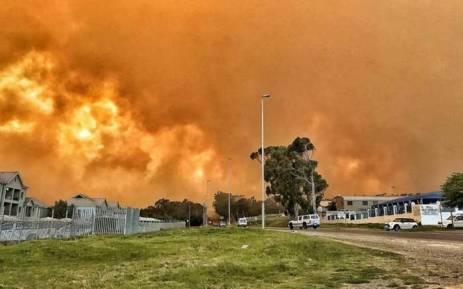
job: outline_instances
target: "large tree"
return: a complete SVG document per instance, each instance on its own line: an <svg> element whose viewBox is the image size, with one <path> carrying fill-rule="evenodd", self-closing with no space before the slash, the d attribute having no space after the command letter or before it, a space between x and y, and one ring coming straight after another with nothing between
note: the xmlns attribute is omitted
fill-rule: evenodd
<svg viewBox="0 0 463 289"><path fill-rule="evenodd" d="M60 219L68 217L68 218L72 218L72 214L74 209L74 205L68 205L66 201L62 200L57 200L59 201L55 201L54 205L50 208L49 212L49 216L53 215L54 218Z"/></svg>
<svg viewBox="0 0 463 289"><path fill-rule="evenodd" d="M463 208L463 173L453 173L452 175L448 177L446 181L441 187L442 190L447 199L447 205L454 207Z"/></svg>
<svg viewBox="0 0 463 289"><path fill-rule="evenodd" d="M312 212L311 200L315 198L315 204L318 206L328 185L326 181L316 170L318 162L312 159L312 155L315 149L309 138L303 137L297 137L292 143L287 146L271 146L265 148L265 180L267 183L266 192L268 196L273 196L275 200L284 206L288 214L293 215L297 214L299 209L306 212ZM262 150L260 149L250 155L251 159L262 162ZM315 196L312 195L312 183L314 186Z"/></svg>

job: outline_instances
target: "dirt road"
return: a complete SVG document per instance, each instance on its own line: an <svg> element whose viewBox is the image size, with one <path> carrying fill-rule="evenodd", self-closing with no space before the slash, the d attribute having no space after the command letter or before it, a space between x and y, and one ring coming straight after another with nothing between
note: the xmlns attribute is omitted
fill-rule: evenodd
<svg viewBox="0 0 463 289"><path fill-rule="evenodd" d="M433 232L386 232L378 230L360 229L351 229L344 228L340 229L298 230L293 232L310 236L314 236L336 240L345 243L358 246L383 250L397 253L403 255L409 268L413 268L419 272L421 277L426 280L428 288L463 288L463 231Z"/></svg>

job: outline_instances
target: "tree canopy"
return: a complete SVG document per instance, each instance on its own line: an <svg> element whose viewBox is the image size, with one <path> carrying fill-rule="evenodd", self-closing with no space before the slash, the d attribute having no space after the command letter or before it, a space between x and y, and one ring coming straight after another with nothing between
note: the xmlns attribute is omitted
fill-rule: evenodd
<svg viewBox="0 0 463 289"><path fill-rule="evenodd" d="M54 218L60 219L68 217L68 218L72 218L72 214L74 209L74 205L68 205L66 201L62 200L58 200L57 202L56 200L54 204L50 209L48 214L51 218L52 214Z"/></svg>
<svg viewBox="0 0 463 289"><path fill-rule="evenodd" d="M186 199L182 201L172 201L168 199L162 198L155 202L154 206L148 206L147 208L141 209L140 214L143 217L149 217L161 219L166 220L188 220L188 214L190 210L191 222L191 226L198 226L202 224L203 220L203 207L200 203L195 203Z"/></svg>
<svg viewBox="0 0 463 289"><path fill-rule="evenodd" d="M261 214L261 201L257 201L254 197L248 198L238 195L232 195L230 201L230 205L231 219L236 220L240 217L246 217L257 216ZM228 218L228 198L229 194L219 191L214 195L214 200L213 205L217 214L225 218ZM281 205L277 204L271 197L265 201L266 212L270 214L282 212L284 209Z"/></svg>
<svg viewBox="0 0 463 289"><path fill-rule="evenodd" d="M267 183L266 192L268 196L273 196L276 201L283 205L289 215L293 215L297 214L298 209L307 212L313 211L310 205L312 197L311 195L312 189L312 172L315 189L315 194L316 204L318 205L323 197L325 191L328 186L327 182L316 170L318 162L311 158L315 147L308 137L297 137L292 143L287 146L271 146L265 148L265 180ZM251 153L250 158L254 160L262 161L262 151L260 148L255 152Z"/></svg>
<svg viewBox="0 0 463 289"><path fill-rule="evenodd" d="M448 177L446 181L441 187L442 190L447 199L447 205L454 207L463 208L463 173L453 173L452 175Z"/></svg>

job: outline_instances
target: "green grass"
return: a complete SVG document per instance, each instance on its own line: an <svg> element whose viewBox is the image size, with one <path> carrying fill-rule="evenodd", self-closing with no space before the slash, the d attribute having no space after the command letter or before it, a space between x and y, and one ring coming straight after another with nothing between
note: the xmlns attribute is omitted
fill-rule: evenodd
<svg viewBox="0 0 463 289"><path fill-rule="evenodd" d="M0 288L198 288L340 288L345 283L355 284L368 282L373 279L381 278L386 280L400 273L403 262L398 256L380 251L359 248L321 239L288 233L247 229L194 229L190 230L177 230L134 236L94 237L75 240L48 240L24 242L20 244L0 247ZM406 276L407 283L414 279L408 272ZM241 247L246 244L247 250Z"/></svg>

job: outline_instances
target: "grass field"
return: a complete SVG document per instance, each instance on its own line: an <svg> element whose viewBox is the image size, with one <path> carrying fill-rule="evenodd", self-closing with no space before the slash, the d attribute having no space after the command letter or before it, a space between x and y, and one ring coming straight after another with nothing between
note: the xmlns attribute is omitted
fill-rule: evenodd
<svg viewBox="0 0 463 289"><path fill-rule="evenodd" d="M398 256L383 252L359 248L320 239L311 238L297 234L249 229L193 229L189 230L177 230L125 237L96 237L74 240L52 240L34 241L0 247L0 288L198 288L339 288L346 284L362 284L374 279L389 280L392 287L399 287L403 284L418 284L422 281L409 273L403 267L403 261ZM393 280L391 276L399 277Z"/></svg>

